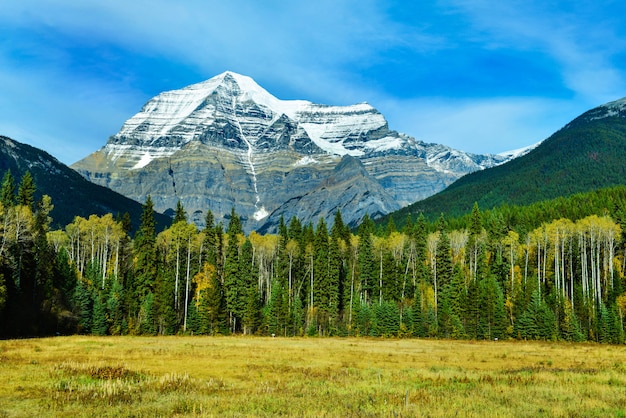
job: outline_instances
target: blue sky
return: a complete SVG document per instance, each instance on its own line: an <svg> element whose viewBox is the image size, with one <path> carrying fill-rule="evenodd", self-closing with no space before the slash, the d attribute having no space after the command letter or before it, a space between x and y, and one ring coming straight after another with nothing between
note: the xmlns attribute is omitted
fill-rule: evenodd
<svg viewBox="0 0 626 418"><path fill-rule="evenodd" d="M622 1L495 1L469 0L415 1L325 0L307 1L249 0L210 1L132 0L23 0L4 3L0 8L0 133L45 150L69 165L98 149L149 99L162 91L180 88L229 70L250 76L280 99L307 99L318 103L344 105L367 101L385 114L391 128L428 142L436 142L474 153L496 153L529 145L544 139L581 113L600 104L626 96L626 4Z"/></svg>

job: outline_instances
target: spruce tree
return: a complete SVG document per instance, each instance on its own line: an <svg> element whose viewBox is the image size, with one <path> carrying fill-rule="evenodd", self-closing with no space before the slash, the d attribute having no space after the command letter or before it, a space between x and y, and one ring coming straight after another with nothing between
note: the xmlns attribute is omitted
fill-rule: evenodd
<svg viewBox="0 0 626 418"><path fill-rule="evenodd" d="M103 299L102 290L94 297L92 325L92 333L95 335L106 335L108 330L108 326L106 308L106 304Z"/></svg>
<svg viewBox="0 0 626 418"><path fill-rule="evenodd" d="M139 319L139 330L141 334L146 335L156 335L157 329L155 318L154 305L154 296L152 292L148 292L142 300L140 308Z"/></svg>
<svg viewBox="0 0 626 418"><path fill-rule="evenodd" d="M415 245L416 269L416 279L417 285L415 288L416 293L419 289L419 284L426 282L429 273L426 261L427 257L427 241L428 233L426 219L421 212L418 220L410 234L410 238L414 241ZM415 295L415 297L419 297L419 295Z"/></svg>
<svg viewBox="0 0 626 418"><path fill-rule="evenodd" d="M363 299L367 304L372 298L372 294L376 280L376 269L373 251L372 235L374 227L374 225L368 215L365 215L364 219L359 227L358 234L360 238L358 263L360 284Z"/></svg>
<svg viewBox="0 0 626 418"><path fill-rule="evenodd" d="M175 283L170 274L164 269L159 269L155 283L153 296L154 304L154 313L156 321L158 325L157 332L160 335L171 335L176 333L180 320L174 307L175 301Z"/></svg>
<svg viewBox="0 0 626 418"><path fill-rule="evenodd" d="M179 198L175 210L175 214L173 219L172 224L175 224L179 222L187 222L187 214L182 203Z"/></svg>
<svg viewBox="0 0 626 418"><path fill-rule="evenodd" d="M516 330L516 335L523 339L553 339L556 335L556 320L553 313L541 298L539 290L537 288L532 294L531 300L526 310L516 322L515 326Z"/></svg>
<svg viewBox="0 0 626 418"><path fill-rule="evenodd" d="M74 294L72 298L72 309L77 318L78 324L78 332L84 334L88 334L92 332L93 301L93 298L89 288L87 282L83 280L79 280L75 288Z"/></svg>
<svg viewBox="0 0 626 418"><path fill-rule="evenodd" d="M504 298L502 290L494 276L490 275L480 281L480 304L479 337L487 339L504 338L507 324L506 321L506 313L504 305Z"/></svg>
<svg viewBox="0 0 626 418"><path fill-rule="evenodd" d="M341 295L345 286L345 273L341 256L340 242L344 242L337 232L336 236L331 235L329 242L328 257L329 261L328 272L327 290L328 298L328 304L329 324L331 328L330 332L335 333L338 328L340 309L343 308Z"/></svg>
<svg viewBox="0 0 626 418"><path fill-rule="evenodd" d="M200 327L202 333L213 335L221 333L227 333L228 328L226 318L224 294L223 289L217 274L210 274L209 283L208 287L202 291L198 308L200 320ZM207 263L206 265L211 265Z"/></svg>
<svg viewBox="0 0 626 418"><path fill-rule="evenodd" d="M16 199L16 190L14 178L9 168L5 173L3 177L2 184L0 192L0 201L5 208L11 207L15 205Z"/></svg>
<svg viewBox="0 0 626 418"><path fill-rule="evenodd" d="M134 240L135 270L135 286L134 293L137 299L140 303L146 296L154 291L157 273L157 262L156 235L153 203L149 194L143 207L140 226Z"/></svg>
<svg viewBox="0 0 626 418"><path fill-rule="evenodd" d="M324 218L321 218L317 226L314 243L314 264L313 269L314 273L313 290L313 299L316 310L318 316L317 320L323 333L328 329L328 325L331 307L330 296L329 247L329 236Z"/></svg>
<svg viewBox="0 0 626 418"><path fill-rule="evenodd" d="M109 291L107 300L106 301L106 309L109 322L109 330L112 335L122 335L124 315L123 309L124 289L119 280L114 280Z"/></svg>
<svg viewBox="0 0 626 418"><path fill-rule="evenodd" d="M224 282L225 300L232 333L242 330L242 321L248 297L248 283L251 279L250 272L252 260L251 259L251 245L248 239L240 248L239 238L242 234L242 229L240 220L233 208L227 230L228 236L228 242L224 267Z"/></svg>
<svg viewBox="0 0 626 418"><path fill-rule="evenodd" d="M245 309L243 316L244 334L252 335L258 332L262 321L261 310L261 301L258 289L254 286L250 286L247 291L247 296Z"/></svg>
<svg viewBox="0 0 626 418"><path fill-rule="evenodd" d="M384 301L383 303L374 305L374 319L371 334L375 336L392 337L397 336L400 329L400 316L398 306L393 302Z"/></svg>
<svg viewBox="0 0 626 418"><path fill-rule="evenodd" d="M288 301L284 287L282 285L279 281L274 281L270 298L267 305L267 312L265 320L267 325L267 330L270 335L286 335L288 323L288 318L289 312Z"/></svg>
<svg viewBox="0 0 626 418"><path fill-rule="evenodd" d="M34 196L36 189L35 183L30 171L27 171L22 177L19 185L17 197L17 204L29 207L33 210L35 201Z"/></svg>

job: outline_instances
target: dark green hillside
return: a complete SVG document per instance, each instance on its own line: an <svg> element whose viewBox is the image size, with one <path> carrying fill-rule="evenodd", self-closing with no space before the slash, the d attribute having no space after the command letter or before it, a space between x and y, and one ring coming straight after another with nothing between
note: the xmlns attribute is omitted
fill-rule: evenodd
<svg viewBox="0 0 626 418"><path fill-rule="evenodd" d="M34 147L20 143L4 136L0 136L0 177L9 169L18 184L24 174L29 170L34 179L37 189L35 198L39 200L44 193L51 197L54 208L51 214L53 221L53 227L63 227L72 222L75 216L81 216L86 218L93 214L102 215L111 212L114 216L128 212L131 217L133 229L137 228L142 210L141 204L134 201L106 188L90 183L76 172L63 164L47 153ZM170 218L160 214L154 214L160 229L171 223Z"/></svg>
<svg viewBox="0 0 626 418"><path fill-rule="evenodd" d="M599 107L582 115L554 134L535 149L526 155L499 166L464 176L440 193L402 209L392 215L395 221L402 223L409 213L413 216L423 212L427 218L433 219L442 213L452 217L461 215L470 211L475 201L481 209L490 209L504 204L515 205L526 205L531 203L622 184L626 184L626 118L619 112L608 112L605 107Z"/></svg>

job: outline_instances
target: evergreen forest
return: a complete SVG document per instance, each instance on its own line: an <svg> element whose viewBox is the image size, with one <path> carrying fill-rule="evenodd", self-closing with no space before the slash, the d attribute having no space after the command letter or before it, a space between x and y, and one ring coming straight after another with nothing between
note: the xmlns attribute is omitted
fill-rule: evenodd
<svg viewBox="0 0 626 418"><path fill-rule="evenodd" d="M144 202L140 225L133 229L128 215L78 217L61 229L52 230L50 214L54 204L47 195L35 202L36 185L28 172L18 182L7 170L0 189L0 333L4 337L79 334L109 335L234 334L288 336L359 336L476 339L533 339L624 343L626 247L626 188L618 187L519 207L507 206L482 212L477 204L463 217L447 219L443 213L433 222L421 215L407 218L399 228L392 220L379 226L366 216L356 231L345 225L339 211L330 227L323 219L316 224L303 224L296 218L281 221L276 234L243 233L240 217L232 210L227 225L216 224L209 210L203 230L190 223L180 202L170 226L158 232L150 197Z"/></svg>

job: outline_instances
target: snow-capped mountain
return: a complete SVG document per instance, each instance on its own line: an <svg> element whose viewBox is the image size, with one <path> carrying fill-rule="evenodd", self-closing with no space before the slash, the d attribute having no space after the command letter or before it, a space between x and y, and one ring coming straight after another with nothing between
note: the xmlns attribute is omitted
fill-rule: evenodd
<svg viewBox="0 0 626 418"><path fill-rule="evenodd" d="M157 210L170 211L180 199L194 221L201 225L208 208L219 220L233 208L242 216L246 230L272 227L280 214L287 219L297 213L306 223L323 217L332 222L335 210L340 209L347 224L356 224L364 214L362 209L379 216L440 191L462 175L503 163L512 157L508 156L470 154L441 145L424 143L406 135L390 130L383 115L367 103L345 106L322 105L300 100L280 100L258 85L252 78L228 71L206 81L177 90L162 93L147 102L139 113L127 120L119 132L111 137L103 148L73 165L86 178L142 202L150 194ZM362 189L346 200L343 188ZM339 164L345 156L352 157L352 162ZM359 182L343 181L352 174Z"/></svg>

